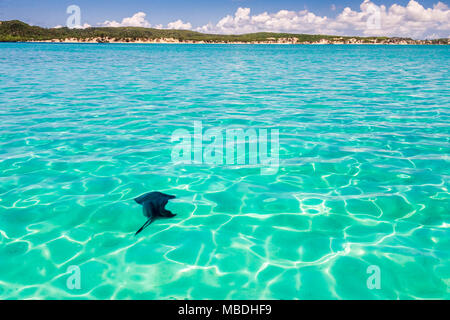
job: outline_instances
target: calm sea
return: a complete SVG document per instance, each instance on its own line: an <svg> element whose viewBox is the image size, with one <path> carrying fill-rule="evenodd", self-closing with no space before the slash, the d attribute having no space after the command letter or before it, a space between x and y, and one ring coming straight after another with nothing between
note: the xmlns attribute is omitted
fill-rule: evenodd
<svg viewBox="0 0 450 320"><path fill-rule="evenodd" d="M163 45L77 44L4 44L0 44L0 298L159 299L379 299L450 298L450 46ZM245 146L246 163L209 163L203 158L213 140L218 141L215 151L225 150L226 131L235 128L270 134L279 133L278 143L271 142L278 154L278 167L265 173L259 160L261 149L257 149L257 163L250 163L250 140ZM178 216L155 222L135 238L134 233L145 221L141 206L134 202L134 198L153 189L178 196L166 206ZM187 151L200 152L200 162L175 162L173 154L180 142L174 141L175 132L184 133ZM194 146L194 123L201 124L203 147ZM215 138L208 141L207 130L216 131Z"/></svg>

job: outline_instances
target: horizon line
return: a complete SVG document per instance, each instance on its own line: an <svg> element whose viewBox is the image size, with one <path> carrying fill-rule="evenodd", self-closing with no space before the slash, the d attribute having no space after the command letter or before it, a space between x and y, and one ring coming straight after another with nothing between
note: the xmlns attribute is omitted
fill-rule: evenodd
<svg viewBox="0 0 450 320"><path fill-rule="evenodd" d="M230 34L216 33L206 33L194 30L186 29L161 28L137 26L90 26L86 27L76 26L71 28L67 26L62 26L48 27L30 24L18 19L14 19L10 20L0 20L0 25L5 22L19 22L31 27L36 27L47 30L58 30L63 29L84 31L82 30L97 29L134 29L147 30L170 31L180 31L194 33L201 35L209 35L223 37L253 35L259 34L284 35L290 35L295 36L295 35L318 36L345 38L379 39L381 38L392 39L400 39L418 41L449 40L447 37L428 39L415 39L411 37L379 35L373 36L347 35L326 34L316 33L298 33L286 32L268 31L264 31L245 33Z"/></svg>

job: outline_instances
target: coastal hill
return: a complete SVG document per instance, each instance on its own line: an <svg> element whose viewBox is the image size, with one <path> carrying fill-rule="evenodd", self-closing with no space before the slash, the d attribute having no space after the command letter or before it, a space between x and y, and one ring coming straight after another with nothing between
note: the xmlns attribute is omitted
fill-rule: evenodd
<svg viewBox="0 0 450 320"><path fill-rule="evenodd" d="M205 34L188 30L172 30L136 27L93 27L84 29L54 28L44 28L37 26L31 26L19 20L0 21L0 42L77 42L100 43L264 43L309 44L450 44L450 39L418 40L407 38L367 37L357 37L282 33L273 33L265 32L237 35Z"/></svg>

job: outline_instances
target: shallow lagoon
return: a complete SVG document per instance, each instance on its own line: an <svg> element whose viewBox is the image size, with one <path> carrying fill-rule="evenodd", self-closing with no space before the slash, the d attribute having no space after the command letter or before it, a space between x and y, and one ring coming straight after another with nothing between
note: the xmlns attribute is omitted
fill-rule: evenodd
<svg viewBox="0 0 450 320"><path fill-rule="evenodd" d="M449 194L450 108L449 46L330 46L272 45L0 44L0 298L185 299L374 299L449 298L450 265L450 198ZM177 129L193 130L194 121L201 121L204 129L234 127L279 130L279 168L275 174L261 175L261 167L173 163L171 156L173 132ZM178 199L166 206L178 216L168 220L158 220L135 239L134 232L146 221L133 198L152 189L176 195ZM67 284L69 266L80 268L81 289L70 289ZM368 288L371 266L380 269L380 289Z"/></svg>

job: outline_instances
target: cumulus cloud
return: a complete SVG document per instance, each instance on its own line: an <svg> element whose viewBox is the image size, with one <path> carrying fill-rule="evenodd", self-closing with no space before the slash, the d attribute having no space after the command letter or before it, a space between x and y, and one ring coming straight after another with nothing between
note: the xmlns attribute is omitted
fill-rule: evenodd
<svg viewBox="0 0 450 320"><path fill-rule="evenodd" d="M192 26L190 22L185 23L181 20L179 18L179 20L172 22L168 23L167 28L170 29L183 29L187 30L192 29Z"/></svg>
<svg viewBox="0 0 450 320"><path fill-rule="evenodd" d="M414 38L439 37L450 37L450 10L446 4L439 2L431 8L425 8L415 0L410 0L406 6L394 4L388 8L384 5L378 6L369 0L364 0L357 11L347 7L334 18L317 15L307 10L295 11L281 10L275 13L264 12L254 15L250 15L250 8L238 8L234 15L227 15L215 24L210 23L195 29L198 31L211 33L236 34L266 31L273 32L309 33L320 34L353 35L374 36L378 35L410 37Z"/></svg>
<svg viewBox="0 0 450 320"><path fill-rule="evenodd" d="M146 20L146 13L142 12L136 12L133 16L124 18L121 22L113 21L108 20L100 24L101 25L107 27L125 27L129 26L138 27L148 27L146 28L152 27L150 22ZM168 23L167 29L192 29L192 24L188 22L184 23L181 19ZM163 29L164 27L161 23L153 26L155 28L159 29Z"/></svg>
<svg viewBox="0 0 450 320"><path fill-rule="evenodd" d="M145 19L146 15L144 12L137 12L131 17L124 18L121 22L113 21L115 20L111 21L107 20L100 25L107 27L124 27L128 26L137 27L151 27L151 24Z"/></svg>
<svg viewBox="0 0 450 320"><path fill-rule="evenodd" d="M72 28L79 29L84 29L89 28L92 26L87 23L82 24L84 25L77 25Z"/></svg>
<svg viewBox="0 0 450 320"><path fill-rule="evenodd" d="M331 27L342 32L350 32L354 29L358 34L367 35L375 35L400 36L418 38L425 37L429 34L434 34L435 37L448 37L450 33L450 9L444 4L439 2L431 8L424 8L418 1L411 0L405 7L395 4L388 8L383 5L377 6L368 0L365 0L360 7L360 11L353 11L349 8L345 8L343 12L337 16L331 25ZM367 23L375 15L379 15L379 27L374 24L371 26Z"/></svg>
<svg viewBox="0 0 450 320"><path fill-rule="evenodd" d="M277 32L319 34L366 36L395 36L417 38L450 38L450 8L440 1L428 9L415 0L410 0L406 6L394 4L389 7L382 5L378 6L369 0L363 0L358 10L353 10L349 7L344 8L340 13L334 4L331 9L336 12L336 17L319 16L308 10L295 11L283 10L273 13L265 12L252 15L250 8L238 8L234 15L227 15L215 23L211 23L195 28L189 22L185 22L179 19L167 24L167 29L180 29L195 30L206 33L235 34L258 32ZM121 22L113 21L106 21L100 25L111 27L133 26L142 27L151 27L150 23L145 19L146 15L144 12L137 12L132 17L124 18ZM162 29L163 25L159 24L153 27Z"/></svg>
<svg viewBox="0 0 450 320"><path fill-rule="evenodd" d="M250 8L239 8L236 12L234 16L228 15L220 20L216 25L210 23L197 29L197 31L229 34L236 33L245 33L265 31L282 32L317 32L327 25L328 18L317 16L307 10L297 11L280 10L278 13L269 13L265 12L257 15L250 15Z"/></svg>
<svg viewBox="0 0 450 320"><path fill-rule="evenodd" d="M84 25L76 25L68 28L77 29L83 29L90 28L91 26L90 24L86 23L82 24ZM54 29L59 29L64 27L68 27L69 26L57 25L52 28Z"/></svg>

